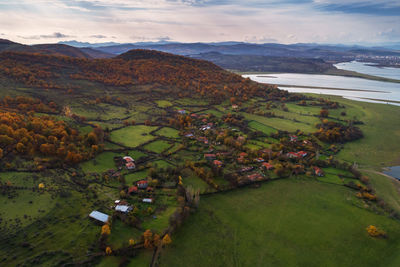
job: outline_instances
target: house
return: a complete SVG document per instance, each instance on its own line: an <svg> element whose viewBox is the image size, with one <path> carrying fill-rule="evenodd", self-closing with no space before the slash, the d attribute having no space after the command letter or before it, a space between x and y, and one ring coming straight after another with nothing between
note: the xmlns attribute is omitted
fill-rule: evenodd
<svg viewBox="0 0 400 267"><path fill-rule="evenodd" d="M211 128L211 126L207 125L205 125L199 128L201 129L199 130L204 131L212 129Z"/></svg>
<svg viewBox="0 0 400 267"><path fill-rule="evenodd" d="M131 162L129 162L125 164L126 169L130 170L135 169L136 166L135 163Z"/></svg>
<svg viewBox="0 0 400 267"><path fill-rule="evenodd" d="M107 223L109 219L109 215L102 213L98 211L92 211L89 215L89 217L99 222L106 223Z"/></svg>
<svg viewBox="0 0 400 267"><path fill-rule="evenodd" d="M305 157L309 154L308 153L304 151L300 151L296 153L300 156L299 157L305 158L303 157Z"/></svg>
<svg viewBox="0 0 400 267"><path fill-rule="evenodd" d="M213 163L214 166L218 167L222 167L223 163L222 162L218 160L214 160Z"/></svg>
<svg viewBox="0 0 400 267"><path fill-rule="evenodd" d="M182 109L178 110L177 112L182 115L186 114L186 110Z"/></svg>
<svg viewBox="0 0 400 267"><path fill-rule="evenodd" d="M247 175L247 179L254 182L255 181L259 181L263 180L264 177L259 173L252 173L254 174Z"/></svg>
<svg viewBox="0 0 400 267"><path fill-rule="evenodd" d="M127 205L117 205L115 208L116 211L123 213L128 213L134 209L131 206Z"/></svg>
<svg viewBox="0 0 400 267"><path fill-rule="evenodd" d="M117 205L122 201L120 200L116 200L113 202Z"/></svg>
<svg viewBox="0 0 400 267"><path fill-rule="evenodd" d="M198 116L198 115L194 113L190 115L192 118L197 118Z"/></svg>
<svg viewBox="0 0 400 267"><path fill-rule="evenodd" d="M298 137L295 135L290 135L289 138L290 136L290 141L293 142L297 142L298 141Z"/></svg>
<svg viewBox="0 0 400 267"><path fill-rule="evenodd" d="M149 192L153 192L154 190L154 188L149 186L150 187L147 187L146 191Z"/></svg>
<svg viewBox="0 0 400 267"><path fill-rule="evenodd" d="M265 161L263 158L257 158L253 160L256 162L261 163Z"/></svg>
<svg viewBox="0 0 400 267"><path fill-rule="evenodd" d="M197 140L204 143L204 144L208 144L208 139L205 137L198 137Z"/></svg>
<svg viewBox="0 0 400 267"><path fill-rule="evenodd" d="M141 180L137 182L137 187L140 189L146 189L148 186L148 182L145 180Z"/></svg>
<svg viewBox="0 0 400 267"><path fill-rule="evenodd" d="M322 169L318 167L313 167L314 171L314 173L315 175L320 177L324 176L324 173Z"/></svg>
<svg viewBox="0 0 400 267"><path fill-rule="evenodd" d="M136 186L131 186L130 188L129 186L128 193L129 195L138 193L138 187Z"/></svg>
<svg viewBox="0 0 400 267"><path fill-rule="evenodd" d="M242 152L238 155L241 157L247 157L248 155L246 152Z"/></svg>
<svg viewBox="0 0 400 267"><path fill-rule="evenodd" d="M123 159L125 163L125 167L129 170L135 169L136 165L135 167L135 162L133 158L129 156L125 156L124 158L123 156Z"/></svg>
<svg viewBox="0 0 400 267"><path fill-rule="evenodd" d="M153 203L154 202L153 198L144 198L142 201L142 202L147 203Z"/></svg>
<svg viewBox="0 0 400 267"><path fill-rule="evenodd" d="M188 138L193 138L194 136L194 134L192 133L186 133L184 136Z"/></svg>
<svg viewBox="0 0 400 267"><path fill-rule="evenodd" d="M288 158L303 158L308 155L308 153L304 151L301 151L297 152L289 152L286 154Z"/></svg>
<svg viewBox="0 0 400 267"><path fill-rule="evenodd" d="M204 154L204 158L207 160L215 160L216 159L216 155L214 154Z"/></svg>
<svg viewBox="0 0 400 267"><path fill-rule="evenodd" d="M240 168L240 172L247 172L252 170L255 168L252 166L247 166L249 167L245 167L241 169Z"/></svg>
<svg viewBox="0 0 400 267"><path fill-rule="evenodd" d="M233 110L236 110L240 107L236 104L233 104L232 107Z"/></svg>
<svg viewBox="0 0 400 267"><path fill-rule="evenodd" d="M272 170L274 167L272 164L265 162L263 164L262 162L262 167L266 169L267 170Z"/></svg>

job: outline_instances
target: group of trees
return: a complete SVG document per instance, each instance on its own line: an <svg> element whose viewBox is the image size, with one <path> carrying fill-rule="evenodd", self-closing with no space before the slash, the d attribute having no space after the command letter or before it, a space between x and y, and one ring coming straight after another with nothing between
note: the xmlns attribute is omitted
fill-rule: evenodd
<svg viewBox="0 0 400 267"><path fill-rule="evenodd" d="M104 136L102 129L98 127L92 132L86 135L79 135L78 131L70 127L63 121L58 121L49 116L35 116L33 112L22 113L17 109L13 111L10 109L11 105L6 106L7 111L4 110L4 103L14 103L8 98L2 101L0 107L0 147L2 156L9 153L18 154L25 157L32 158L40 155L46 157L50 156L59 158L69 163L78 163L93 156L101 149ZM26 105L30 107L47 108L51 109L50 107L39 104Z"/></svg>
<svg viewBox="0 0 400 267"><path fill-rule="evenodd" d="M181 96L189 96L193 97L200 96L220 101L229 97L234 97L245 101L250 97L257 95L277 99L288 96L287 92L279 90L275 87L266 85L261 85L224 70L211 63L203 61L152 51L139 51L130 52L114 59L93 59L73 58L62 56L53 56L12 52L5 52L0 55L0 75L10 78L27 86L37 88L56 88L71 89L71 83L65 83L65 79L80 80L86 80L100 83L111 86L125 87L135 85L157 84L166 87L179 88Z"/></svg>
<svg viewBox="0 0 400 267"><path fill-rule="evenodd" d="M363 137L362 131L357 127L350 125L344 125L331 121L327 121L326 119L321 122L323 123L316 125L319 129L314 135L322 141L329 143L342 143L351 141L359 139Z"/></svg>

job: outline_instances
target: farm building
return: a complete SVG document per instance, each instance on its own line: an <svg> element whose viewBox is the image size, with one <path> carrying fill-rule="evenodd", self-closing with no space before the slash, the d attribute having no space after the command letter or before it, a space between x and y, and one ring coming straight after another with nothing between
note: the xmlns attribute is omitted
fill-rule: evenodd
<svg viewBox="0 0 400 267"><path fill-rule="evenodd" d="M109 215L102 213L98 211L92 211L89 215L89 217L99 222L106 223L107 223L109 219Z"/></svg>
<svg viewBox="0 0 400 267"><path fill-rule="evenodd" d="M262 167L266 169L267 170L272 170L274 167L272 164L265 162L263 164L262 162Z"/></svg>
<svg viewBox="0 0 400 267"><path fill-rule="evenodd" d="M253 181L259 181L263 180L264 177L259 173L254 173L247 176L247 178L248 180Z"/></svg>
<svg viewBox="0 0 400 267"><path fill-rule="evenodd" d="M223 163L222 162L218 160L214 160L213 163L214 166L218 167L222 167Z"/></svg>
<svg viewBox="0 0 400 267"><path fill-rule="evenodd" d="M123 213L129 213L132 209L132 207L127 205L117 205L115 208L116 211Z"/></svg>
<svg viewBox="0 0 400 267"><path fill-rule="evenodd" d="M177 112L182 115L186 114L186 110L182 109L178 110Z"/></svg>
<svg viewBox="0 0 400 267"><path fill-rule="evenodd" d="M313 167L314 171L314 173L315 175L320 177L324 176L324 173L322 169L318 167Z"/></svg>
<svg viewBox="0 0 400 267"><path fill-rule="evenodd" d="M137 187L140 189L146 189L148 186L148 182L146 180L142 180L137 182Z"/></svg>
<svg viewBox="0 0 400 267"><path fill-rule="evenodd" d="M261 163L265 161L263 158L257 158L253 160L256 162Z"/></svg>
<svg viewBox="0 0 400 267"><path fill-rule="evenodd" d="M128 170L135 169L136 165L135 167L135 162L133 158L129 156L125 156L124 158L123 156L124 163L125 161L125 166Z"/></svg>
<svg viewBox="0 0 400 267"><path fill-rule="evenodd" d="M138 193L138 187L136 186L131 186L130 188L129 186L128 193L129 195Z"/></svg>
<svg viewBox="0 0 400 267"><path fill-rule="evenodd" d="M147 203L153 203L154 202L153 198L144 198L142 201L142 202Z"/></svg>

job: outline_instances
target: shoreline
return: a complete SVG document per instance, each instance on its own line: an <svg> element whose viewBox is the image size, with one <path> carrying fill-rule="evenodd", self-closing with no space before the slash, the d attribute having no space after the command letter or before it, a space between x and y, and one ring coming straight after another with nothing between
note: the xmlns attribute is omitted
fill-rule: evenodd
<svg viewBox="0 0 400 267"><path fill-rule="evenodd" d="M280 84L276 84L272 83L270 84L275 85L279 87L284 87L303 88L315 89L332 90L337 90L361 92L366 92L383 93L390 93L392 92L384 91L372 90L360 89L342 88L329 87L311 86L294 85ZM258 75L257 77L259 77ZM373 100L372 98L371 100Z"/></svg>

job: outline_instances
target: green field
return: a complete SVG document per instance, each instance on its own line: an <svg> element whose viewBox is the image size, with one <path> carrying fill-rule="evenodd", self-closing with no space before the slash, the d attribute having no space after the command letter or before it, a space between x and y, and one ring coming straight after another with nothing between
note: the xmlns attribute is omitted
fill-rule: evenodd
<svg viewBox="0 0 400 267"><path fill-rule="evenodd" d="M159 130L160 131L155 132L156 135L164 136L170 138L179 138L179 131L175 129L167 127L164 127Z"/></svg>
<svg viewBox="0 0 400 267"><path fill-rule="evenodd" d="M400 247L400 224L393 220L358 207L354 192L344 187L326 184L314 181L290 179L267 183L258 189L246 189L202 198L199 211L188 219L180 230L172 237L174 244L163 252L160 260L161 266L355 266L399 266L400 260L397 251ZM368 236L365 229L370 223L386 230L389 239L375 239Z"/></svg>
<svg viewBox="0 0 400 267"><path fill-rule="evenodd" d="M166 141L162 140L158 140L144 146L144 150L145 149L152 152L157 153L159 154L163 152L172 146L173 144L170 143Z"/></svg>
<svg viewBox="0 0 400 267"><path fill-rule="evenodd" d="M86 173L95 172L101 173L110 169L116 169L116 167L113 159L115 156L119 156L119 154L111 152L104 152L100 154L96 157L96 158L83 163L81 165L82 170Z"/></svg>
<svg viewBox="0 0 400 267"><path fill-rule="evenodd" d="M167 100L157 100L159 101L154 101L157 103L158 107L164 108L169 107L174 105L169 101Z"/></svg>
<svg viewBox="0 0 400 267"><path fill-rule="evenodd" d="M157 127L151 126L137 125L139 126L131 126L127 127L111 132L111 140L115 142L123 145L129 147L136 147L142 144L150 141L154 139L155 137L149 134L153 131L158 128Z"/></svg>
<svg viewBox="0 0 400 267"><path fill-rule="evenodd" d="M276 133L277 131L277 130L269 126L263 124L256 121L251 121L248 126L258 131L260 131L264 133L270 135L268 134Z"/></svg>

